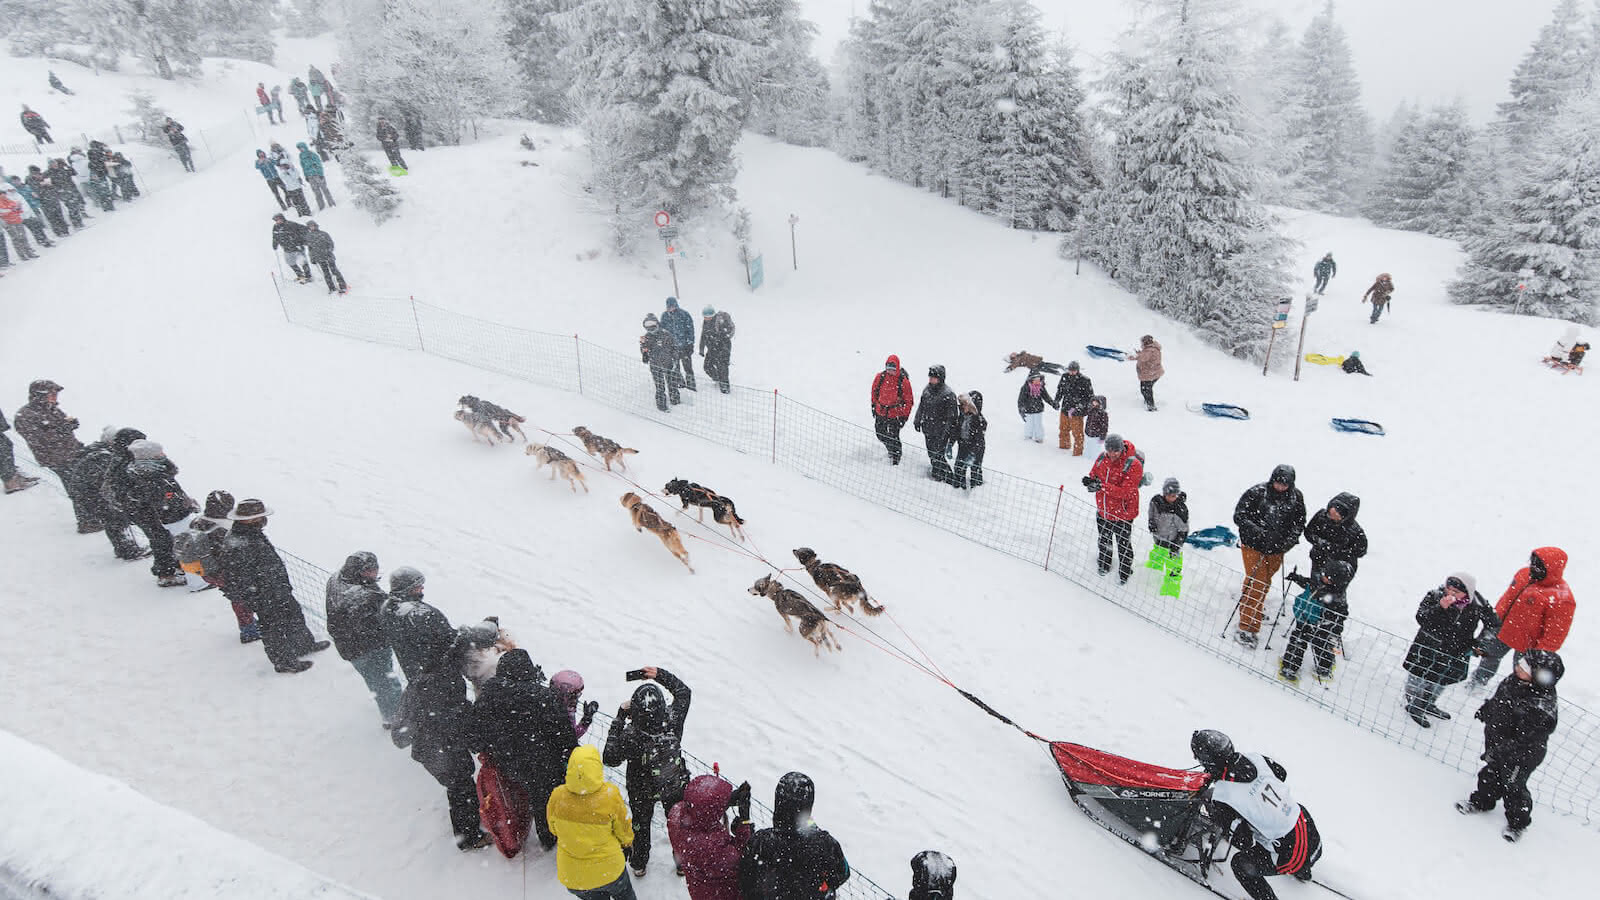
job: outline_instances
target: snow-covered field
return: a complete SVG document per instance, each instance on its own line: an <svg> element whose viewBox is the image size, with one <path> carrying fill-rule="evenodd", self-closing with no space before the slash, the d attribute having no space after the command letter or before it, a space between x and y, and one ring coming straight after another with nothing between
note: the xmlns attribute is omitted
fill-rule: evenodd
<svg viewBox="0 0 1600 900"><path fill-rule="evenodd" d="M1496 826L1453 813L1470 779L1342 723L1040 571L753 459L559 393L437 359L288 327L267 281L271 203L246 150L146 198L1 280L0 393L10 414L34 377L63 382L62 404L94 435L104 424L135 425L166 445L188 490L262 497L279 512L267 531L279 545L331 568L357 548L429 573L429 597L459 623L495 613L547 669L578 668L606 710L627 697L624 670L659 663L697 689L685 745L766 796L781 773L799 768L818 779L817 816L864 874L903 895L911 854L935 846L957 859L963 897L1188 897L1198 890L1117 842L1074 810L1045 754L953 693L847 634L844 653L817 661L746 588L766 567L694 540L695 576L629 526L615 499L625 486L592 472L588 496L545 481L516 449L475 446L448 413L465 391L500 401L554 432L580 422L643 451L630 463L647 486L682 474L738 498L754 542L774 558L803 543L855 570L948 676L1037 732L1182 766L1191 729L1217 726L1282 761L1328 842L1318 876L1360 898L1514 891L1578 897L1594 879L1594 831L1543 810L1521 845L1505 845ZM1142 308L1088 266L1077 276L1049 237L1019 233L819 152L748 139L740 190L765 254L767 285L750 293L730 243L691 229L679 275L684 306L728 308L738 323L732 377L865 422L867 384L887 353L899 353L912 373L943 362L955 387L990 397L989 468L1073 485L1090 462L1021 441L1001 356L1024 348L1064 362L1090 343L1128 346L1149 331L1167 347L1160 413L1139 411L1132 366L1084 360L1120 431L1148 452L1152 474L1183 479L1197 527L1227 521L1236 496L1281 461L1296 464L1309 505L1352 490L1373 545L1351 595L1356 613L1406 633L1417 597L1461 567L1496 593L1535 545L1565 546L1581 605L1599 540L1584 511L1585 450L1595 437L1591 380L1553 374L1536 363L1562 326L1448 307L1442 292L1460 257L1452 243L1291 212L1305 265L1331 249L1341 272L1311 323L1307 351L1361 352L1375 379L1310 366L1299 381L1221 356ZM60 495L41 489L4 498L0 538L14 553L0 580L0 658L7 662L0 728L358 890L385 897L563 896L549 859L458 853L450 843L441 790L381 732L358 677L329 653L299 678L275 676L256 647L239 647L220 597L158 590L142 567L110 560L102 537L77 537ZM411 155L401 218L379 229L347 202L336 170L329 181L340 206L316 217L338 242L341 267L360 294L401 296L631 351L640 318L672 290L658 250L617 260L580 187L583 148L571 133L527 127L540 149L525 154L507 122L503 138ZM185 124L240 107L258 71L238 63L237 77L193 88L195 108L163 99ZM1598 627L1581 612L1570 638L1564 696L1593 707L1600 678L1583 660ZM41 110L59 127L97 132L123 100L57 68L93 116ZM1378 270L1394 273L1396 314L1370 326L1357 298ZM1249 406L1250 423L1216 423L1183 410L1203 400ZM1382 439L1332 433L1330 415L1377 419L1390 429ZM39 62L0 58L0 85L33 84ZM683 896L665 865L640 882L645 899ZM799 269L788 267L788 214L798 214ZM285 72L313 60L297 48L278 55ZM104 896L156 896L143 885L118 884ZM301 128L256 126L293 144ZM1286 883L1284 897L1315 897L1316 888ZM245 885L205 895L260 897Z"/></svg>

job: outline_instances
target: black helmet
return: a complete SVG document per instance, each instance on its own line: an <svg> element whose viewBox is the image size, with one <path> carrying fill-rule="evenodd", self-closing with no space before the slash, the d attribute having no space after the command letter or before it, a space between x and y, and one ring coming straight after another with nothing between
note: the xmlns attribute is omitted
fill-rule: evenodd
<svg viewBox="0 0 1600 900"><path fill-rule="evenodd" d="M808 818L814 804L815 792L814 784L808 776L799 772L789 772L780 778L775 788L774 799L773 823L775 828L796 829L801 825L804 818Z"/></svg>
<svg viewBox="0 0 1600 900"><path fill-rule="evenodd" d="M1327 584L1342 589L1352 580L1355 572L1354 568L1350 563L1343 560L1331 560L1323 568L1321 574Z"/></svg>
<svg viewBox="0 0 1600 900"><path fill-rule="evenodd" d="M1295 484L1296 476L1295 470L1293 466L1286 464L1278 464L1272 471L1270 482L1276 482L1283 483L1292 488Z"/></svg>
<svg viewBox="0 0 1600 900"><path fill-rule="evenodd" d="M642 730L653 733L664 732L668 723L668 710L664 695L660 688L653 684L645 684L636 689L631 700L630 715Z"/></svg>
<svg viewBox="0 0 1600 900"><path fill-rule="evenodd" d="M1541 689L1552 689L1564 674L1564 664L1557 652L1543 650L1529 650L1522 658L1532 673L1532 682Z"/></svg>
<svg viewBox="0 0 1600 900"><path fill-rule="evenodd" d="M1227 735L1219 731L1210 729L1202 729L1194 732L1191 739L1191 751L1195 758L1208 773L1217 775L1236 758L1237 753L1231 740Z"/></svg>

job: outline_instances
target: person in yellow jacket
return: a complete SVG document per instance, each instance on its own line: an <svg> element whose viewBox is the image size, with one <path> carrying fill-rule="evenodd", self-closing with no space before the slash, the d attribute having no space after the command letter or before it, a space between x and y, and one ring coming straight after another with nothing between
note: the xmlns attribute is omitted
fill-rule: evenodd
<svg viewBox="0 0 1600 900"><path fill-rule="evenodd" d="M616 786L605 781L601 755L594 746L582 745L573 750L569 758L565 783L552 791L547 804L547 817L550 830L556 835L557 877L571 894L583 900L637 900L625 865L634 837L627 806Z"/></svg>

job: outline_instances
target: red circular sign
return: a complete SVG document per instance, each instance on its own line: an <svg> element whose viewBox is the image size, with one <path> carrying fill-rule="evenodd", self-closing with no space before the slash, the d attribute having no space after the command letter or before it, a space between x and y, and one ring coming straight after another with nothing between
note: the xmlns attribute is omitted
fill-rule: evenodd
<svg viewBox="0 0 1600 900"><path fill-rule="evenodd" d="M671 221L671 216L665 210L655 213L654 218L654 222L657 227L667 227Z"/></svg>

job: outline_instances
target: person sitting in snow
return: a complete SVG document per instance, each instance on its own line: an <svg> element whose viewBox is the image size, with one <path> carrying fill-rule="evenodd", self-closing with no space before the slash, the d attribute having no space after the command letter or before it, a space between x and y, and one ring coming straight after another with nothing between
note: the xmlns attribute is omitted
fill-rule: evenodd
<svg viewBox="0 0 1600 900"><path fill-rule="evenodd" d="M1269 875L1292 875L1303 882L1312 880L1312 867L1322 856L1321 836L1307 808L1296 802L1286 784L1287 772L1282 765L1264 755L1239 753L1228 736L1219 731L1207 729L1193 732L1190 750L1211 779L1207 809L1213 826L1238 849L1231 861L1233 874L1252 900L1276 900L1276 894L1266 880Z"/></svg>
<svg viewBox="0 0 1600 900"><path fill-rule="evenodd" d="M1353 374L1372 375L1366 369L1361 361L1359 351L1352 351L1340 366L1346 374Z"/></svg>

